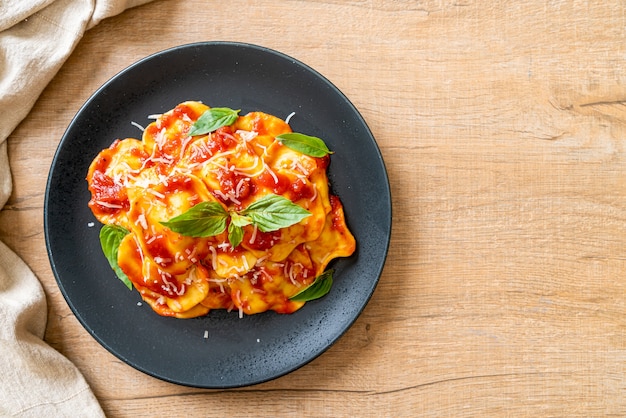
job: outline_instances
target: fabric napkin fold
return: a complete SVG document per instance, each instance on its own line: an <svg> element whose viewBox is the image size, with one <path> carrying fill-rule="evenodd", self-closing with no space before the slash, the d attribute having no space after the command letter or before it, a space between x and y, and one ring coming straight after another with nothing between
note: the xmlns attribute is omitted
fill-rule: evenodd
<svg viewBox="0 0 626 418"><path fill-rule="evenodd" d="M66 358L43 341L47 318L46 298L41 284L26 264L4 244L0 242L0 354L0 416L39 417L73 417L77 416L104 417L103 410L79 370ZM19 123L26 117L42 91L67 59L85 32L105 18L118 14L126 9L146 3L152 0L0 0L0 210L11 195L12 182L7 152L7 138Z"/></svg>

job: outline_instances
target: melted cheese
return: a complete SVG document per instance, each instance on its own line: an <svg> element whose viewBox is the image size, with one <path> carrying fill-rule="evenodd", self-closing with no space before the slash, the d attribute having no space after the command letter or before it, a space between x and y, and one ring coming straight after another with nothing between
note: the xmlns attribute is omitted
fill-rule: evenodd
<svg viewBox="0 0 626 418"><path fill-rule="evenodd" d="M285 121L259 111L238 117L234 124L205 135L189 136L188 132L199 117L210 108L198 102L186 102L161 115L143 131L142 141L130 138L116 141L96 157L90 167L87 178L92 197L88 205L101 223L121 225L131 232L120 243L117 262L146 302L160 315L187 318L205 315L212 309L229 309L244 314L254 314L271 310L281 313L291 313L305 305L288 299L314 281L334 258L350 256L357 245L347 226L339 199L329 193L325 159L306 156L283 145L274 137L292 130ZM229 244L227 232L207 238L193 238L176 233L161 224L201 202L218 202L227 211L239 211L262 197L271 193L281 195L309 211L312 215L291 226L271 233L260 232L253 224L244 227L244 239L236 249Z"/></svg>

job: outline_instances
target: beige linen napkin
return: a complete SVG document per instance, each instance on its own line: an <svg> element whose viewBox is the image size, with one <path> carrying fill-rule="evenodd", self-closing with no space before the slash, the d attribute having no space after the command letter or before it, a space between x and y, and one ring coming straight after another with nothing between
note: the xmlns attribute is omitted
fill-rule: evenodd
<svg viewBox="0 0 626 418"><path fill-rule="evenodd" d="M0 416L41 417L100 417L104 415L96 399L81 374L72 363L43 341L47 317L46 299L39 281L21 259L0 241ZM107 17L115 15L128 8L149 2L151 0L0 0L0 209L4 206L11 192L11 176L8 162L6 139L30 110L40 94L73 50L85 31Z"/></svg>

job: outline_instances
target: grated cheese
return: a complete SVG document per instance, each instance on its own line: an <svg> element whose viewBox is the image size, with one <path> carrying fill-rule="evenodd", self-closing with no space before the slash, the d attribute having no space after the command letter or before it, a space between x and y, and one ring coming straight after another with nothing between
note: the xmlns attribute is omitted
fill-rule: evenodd
<svg viewBox="0 0 626 418"><path fill-rule="evenodd" d="M164 199L165 197L165 195L151 188L147 191L159 198Z"/></svg>
<svg viewBox="0 0 626 418"><path fill-rule="evenodd" d="M107 202L99 201L94 202L101 206L113 209L122 209L123 207L122 205L116 204L112 204Z"/></svg>
<svg viewBox="0 0 626 418"><path fill-rule="evenodd" d="M145 128L141 125L133 121L129 122L135 127L142 131L142 132L145 131Z"/></svg>
<svg viewBox="0 0 626 418"><path fill-rule="evenodd" d="M317 187L315 183L312 184L313 188L314 194L310 199L311 203L312 202L317 198L318 192Z"/></svg>
<svg viewBox="0 0 626 418"><path fill-rule="evenodd" d="M267 170L272 177L276 185L277 183L278 185L279 181L276 175L270 168L268 165L265 165L266 170Z"/></svg>
<svg viewBox="0 0 626 418"><path fill-rule="evenodd" d="M254 131L237 130L236 133L246 142L248 142L252 140L258 136L258 133Z"/></svg>
<svg viewBox="0 0 626 418"><path fill-rule="evenodd" d="M162 149L166 142L166 132L167 132L166 128L162 128L157 134L155 137L155 143L159 149ZM157 127L161 128L160 127L160 124L161 120L159 119L157 122Z"/></svg>
<svg viewBox="0 0 626 418"><path fill-rule="evenodd" d="M212 255L212 266L213 270L217 270L218 266L217 265L217 253L216 249L212 246L209 246L208 248Z"/></svg>
<svg viewBox="0 0 626 418"><path fill-rule="evenodd" d="M255 243L258 228L256 224L254 224L253 227L253 231L251 237L249 241L250 244L254 244L254 241Z"/></svg>
<svg viewBox="0 0 626 418"><path fill-rule="evenodd" d="M147 222L145 217L144 213L141 213L137 218L137 219L135 222L136 225L140 225L143 230L147 230L148 228Z"/></svg>

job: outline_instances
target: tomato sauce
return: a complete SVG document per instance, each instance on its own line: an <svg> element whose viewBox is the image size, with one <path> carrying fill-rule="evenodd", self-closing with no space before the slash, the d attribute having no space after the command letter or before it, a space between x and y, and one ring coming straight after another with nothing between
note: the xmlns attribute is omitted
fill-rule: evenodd
<svg viewBox="0 0 626 418"><path fill-rule="evenodd" d="M122 210L127 211L130 207L130 203L128 199L126 188L121 185L114 182L113 178L96 169L93 174L89 189L92 193L92 198L89 203L90 208L104 214L113 214Z"/></svg>
<svg viewBox="0 0 626 418"><path fill-rule="evenodd" d="M265 121L262 119L260 115L256 115L253 121L252 122L253 126L253 130L259 135L265 135L268 133L266 128Z"/></svg>
<svg viewBox="0 0 626 418"><path fill-rule="evenodd" d="M346 231L346 225L343 219L343 208L342 204L340 200L337 196L333 195L329 195L329 199L331 204L331 211L330 216L332 216L332 225L333 229L337 230L338 232L343 233Z"/></svg>
<svg viewBox="0 0 626 418"><path fill-rule="evenodd" d="M149 154L142 148L132 148L130 151L130 155L133 157L138 158L143 164L143 161L149 158Z"/></svg>
<svg viewBox="0 0 626 418"><path fill-rule="evenodd" d="M279 173L274 173L275 177L271 175L268 171L265 171L256 178L257 183L266 188L272 189L273 193L281 195L285 193L289 188L291 183L289 178Z"/></svg>
<svg viewBox="0 0 626 418"><path fill-rule="evenodd" d="M306 267L299 263L295 263L291 261L287 261L285 264L284 270L290 276L286 278L290 281L292 277L296 282L304 284L304 283L311 282L315 277L315 271Z"/></svg>
<svg viewBox="0 0 626 418"><path fill-rule="evenodd" d="M256 191L256 186L251 181L249 177L241 175L235 172L221 168L218 168L216 176L220 186L220 191L227 195L235 197L239 201L244 200ZM216 197L225 203L229 201L219 194L215 194Z"/></svg>
<svg viewBox="0 0 626 418"><path fill-rule="evenodd" d="M323 170L325 171L328 167L330 163L330 156L328 155L323 156L325 157L320 157L316 158L317 164L318 169Z"/></svg>
<svg viewBox="0 0 626 418"><path fill-rule="evenodd" d="M162 189L164 193L187 192L192 192L195 187L194 182L190 178L183 175L176 174L167 178L167 184L162 184Z"/></svg>
<svg viewBox="0 0 626 418"><path fill-rule="evenodd" d="M251 242L254 232L253 227L249 227L244 229L244 237L242 242L246 244L247 247L256 250L264 251L269 249L273 246L280 241L281 235L281 231L265 232L258 229L257 230L254 236L254 240Z"/></svg>
<svg viewBox="0 0 626 418"><path fill-rule="evenodd" d="M210 135L209 140L209 147L213 154L220 152L226 151L236 146L238 143L236 139L230 126L225 126L219 128Z"/></svg>
<svg viewBox="0 0 626 418"><path fill-rule="evenodd" d="M185 115L187 115L189 119L193 120L197 120L201 115L201 113L197 111L193 108L184 103L177 105L172 111L172 114L179 119L185 119Z"/></svg>
<svg viewBox="0 0 626 418"><path fill-rule="evenodd" d="M167 267L173 264L175 255L171 253L167 246L167 237L164 235L148 236L145 243L147 253L154 259L160 260L157 264L161 267Z"/></svg>
<svg viewBox="0 0 626 418"><path fill-rule="evenodd" d="M290 193L289 193L291 201L295 202L301 199L311 199L315 194L312 186L308 184L302 179L298 179L289 185Z"/></svg>

